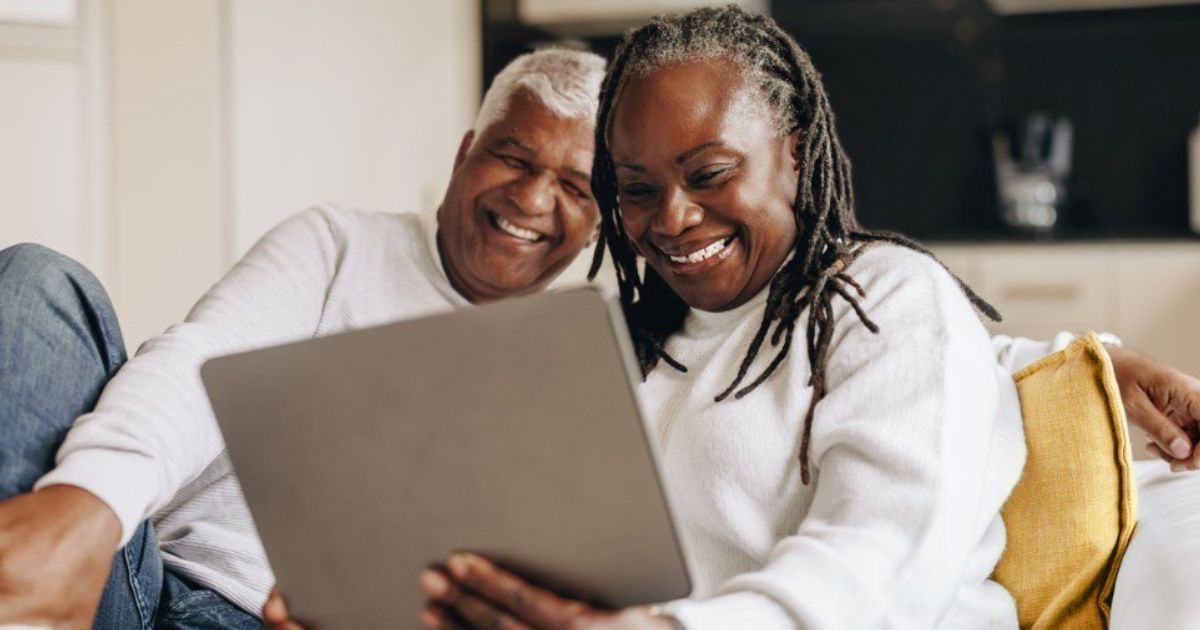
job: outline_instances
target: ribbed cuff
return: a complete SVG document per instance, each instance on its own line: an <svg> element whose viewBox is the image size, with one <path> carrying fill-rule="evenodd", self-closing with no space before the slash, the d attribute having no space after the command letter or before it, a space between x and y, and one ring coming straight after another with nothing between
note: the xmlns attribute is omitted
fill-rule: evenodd
<svg viewBox="0 0 1200 630"><path fill-rule="evenodd" d="M757 630L794 630L796 624L792 617L778 604L772 599L762 594L751 592L738 592L703 600L679 600L663 606L666 612L677 620L687 630L727 630L731 628L753 628Z"/></svg>
<svg viewBox="0 0 1200 630"><path fill-rule="evenodd" d="M154 482L156 474L147 460L140 455L124 451L115 451L94 448L72 451L52 471L40 478L34 486L36 490L52 485L68 485L81 488L93 494L106 504L116 515L121 525L122 535L118 547L123 547L130 539L146 516L157 495Z"/></svg>

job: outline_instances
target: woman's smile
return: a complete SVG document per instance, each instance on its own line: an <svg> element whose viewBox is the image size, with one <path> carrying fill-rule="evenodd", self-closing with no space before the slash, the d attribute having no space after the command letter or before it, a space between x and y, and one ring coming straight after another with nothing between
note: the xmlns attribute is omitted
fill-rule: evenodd
<svg viewBox="0 0 1200 630"><path fill-rule="evenodd" d="M737 253L739 241L735 235L710 240L707 245L695 247L693 243L689 243L682 246L665 246L656 248L658 255L665 257L668 262L667 268L676 276L695 276L713 270Z"/></svg>

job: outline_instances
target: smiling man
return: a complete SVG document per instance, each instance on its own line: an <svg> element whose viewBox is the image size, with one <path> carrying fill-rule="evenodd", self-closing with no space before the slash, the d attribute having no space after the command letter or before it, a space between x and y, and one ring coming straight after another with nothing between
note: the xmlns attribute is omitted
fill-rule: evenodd
<svg viewBox="0 0 1200 630"><path fill-rule="evenodd" d="M518 58L494 79L473 128L463 136L436 224L413 214L381 214L321 206L301 213L271 230L193 309L185 321L146 343L127 364L112 305L94 277L74 262L36 245L15 246L0 253L0 499L0 620L66 628L129 628L258 628L257 616L274 581L197 376L198 365L210 356L461 308L544 289L597 235L599 215L590 193L594 116L605 62L595 54L547 49Z"/></svg>
<svg viewBox="0 0 1200 630"><path fill-rule="evenodd" d="M438 215L438 247L449 281L458 292L479 304L544 288L568 266L597 233L599 216L590 192L593 135L592 120L569 117L545 104L548 99L523 90L512 95L504 108L489 109L486 101L476 131L468 132L461 143L454 173ZM583 105L594 94L576 94ZM509 79L502 73L496 83Z"/></svg>

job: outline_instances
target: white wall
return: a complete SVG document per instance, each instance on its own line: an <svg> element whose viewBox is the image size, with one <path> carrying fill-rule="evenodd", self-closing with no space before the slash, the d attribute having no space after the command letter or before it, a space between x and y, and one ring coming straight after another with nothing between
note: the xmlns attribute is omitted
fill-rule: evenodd
<svg viewBox="0 0 1200 630"><path fill-rule="evenodd" d="M399 2L395 0L257 0L230 3L230 20L233 253L242 254L263 232L285 217L312 204L326 201L375 210L432 212L442 197L461 135L471 127L480 96L479 8L474 0L435 2Z"/></svg>
<svg viewBox="0 0 1200 630"><path fill-rule="evenodd" d="M79 0L73 25L0 24L0 247L23 241L42 242L86 263L110 290L130 348L182 318L197 298L271 225L311 204L328 201L377 210L433 212L448 178L457 142L471 123L479 100L480 66L479 21L476 0L419 3L396 0Z"/></svg>
<svg viewBox="0 0 1200 630"><path fill-rule="evenodd" d="M88 159L89 135L92 131L88 94L87 29L81 24L37 23L26 14L30 8L8 4L0 5L0 12L10 20L26 19L26 23L12 21L0 23L0 247L28 241L43 243L104 270L103 257L91 235L90 177L92 173Z"/></svg>
<svg viewBox="0 0 1200 630"><path fill-rule="evenodd" d="M131 349L178 320L223 271L222 148L221 2L217 0L191 0L181 3L156 0L112 0L107 18L108 30L111 189L109 223L110 288L127 342Z"/></svg>

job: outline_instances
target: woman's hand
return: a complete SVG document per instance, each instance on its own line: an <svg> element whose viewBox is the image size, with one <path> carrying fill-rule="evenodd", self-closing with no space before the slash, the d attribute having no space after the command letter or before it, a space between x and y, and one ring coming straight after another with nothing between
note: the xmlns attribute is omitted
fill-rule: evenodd
<svg viewBox="0 0 1200 630"><path fill-rule="evenodd" d="M596 610L581 602L564 599L546 590L533 586L477 555L461 553L449 557L446 571L430 569L420 575L420 586L432 602L421 612L420 621L425 627L436 630L669 630L674 626L667 619L653 615L647 609L635 608L614 612Z"/></svg>
<svg viewBox="0 0 1200 630"><path fill-rule="evenodd" d="M1107 350L1111 360L1129 421L1146 432L1152 441L1146 445L1147 451L1169 462L1173 471L1200 470L1200 380L1127 349L1108 345Z"/></svg>

